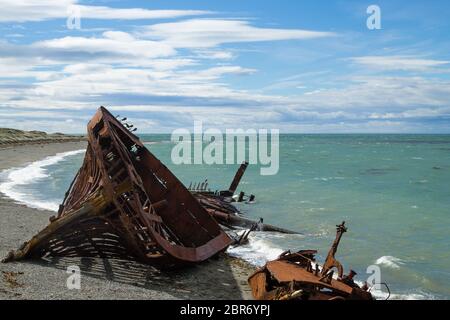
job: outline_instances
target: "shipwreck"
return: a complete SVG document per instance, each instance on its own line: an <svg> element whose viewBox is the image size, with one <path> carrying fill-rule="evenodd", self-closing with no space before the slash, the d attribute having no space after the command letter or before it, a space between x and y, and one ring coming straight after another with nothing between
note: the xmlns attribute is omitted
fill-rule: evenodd
<svg viewBox="0 0 450 320"><path fill-rule="evenodd" d="M132 259L158 266L167 267L201 262L225 250L233 242L217 222L165 165L160 162L124 124L102 106L87 125L88 144L83 164L74 179L56 216L50 219L50 224L17 250L9 253L4 262L53 256L76 256Z"/></svg>

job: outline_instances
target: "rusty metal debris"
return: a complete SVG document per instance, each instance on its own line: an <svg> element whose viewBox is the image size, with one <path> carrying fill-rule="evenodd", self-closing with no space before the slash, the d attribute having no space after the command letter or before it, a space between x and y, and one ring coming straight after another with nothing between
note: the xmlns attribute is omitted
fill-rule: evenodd
<svg viewBox="0 0 450 320"><path fill-rule="evenodd" d="M261 300L373 300L372 296L368 290L367 285L360 287L355 283L353 279L356 274L352 269L349 274L344 276L342 266L334 257L343 233L347 231L345 225L345 221L342 224L337 226L337 234L323 267L322 269L315 260L316 250L304 250L293 253L288 251L280 255L278 259L267 263L264 267L256 271L248 280L255 298ZM333 277L334 273L333 268L337 268L338 272L337 277Z"/></svg>
<svg viewBox="0 0 450 320"><path fill-rule="evenodd" d="M227 190L219 191L212 192L208 187L208 182L207 178L204 182L198 183L193 183L191 182L188 188L191 191L195 194L210 194L214 193L215 195L219 195L227 202L232 202L237 201L233 197L244 174L249 164L249 163L245 161L241 165L236 173L234 178L230 186ZM243 201L243 196L241 196L246 194L242 191L240 197ZM254 196L252 195L252 196L254 200ZM238 200L237 202L242 202Z"/></svg>
<svg viewBox="0 0 450 320"><path fill-rule="evenodd" d="M75 256L135 259L143 262L166 267L201 262L226 249L232 241L215 220L180 181L153 155L131 131L132 125L125 125L101 106L88 125L88 145L84 161L68 191L56 217L52 217L48 226L23 245L19 250L11 252L3 262L49 256Z"/></svg>
<svg viewBox="0 0 450 320"><path fill-rule="evenodd" d="M236 235L233 239L233 246L238 246L243 245L249 243L249 237L250 233L257 230L260 222L259 223L255 223L250 229L246 230L243 231L240 236Z"/></svg>
<svg viewBox="0 0 450 320"><path fill-rule="evenodd" d="M213 191L208 188L208 179L200 183L191 183L189 189L193 195L208 212L212 216L217 220L219 224L228 229L234 230L235 227L251 229L251 231L262 231L275 232L287 234L298 234L298 232L293 231L268 224L264 224L262 218L257 221L245 217L233 204L235 202L241 202L245 200L249 203L253 203L255 200L255 196L253 195L246 197L244 192L240 192L238 198L234 195L242 178L248 166L248 162L243 162L237 171L228 189L221 191Z"/></svg>

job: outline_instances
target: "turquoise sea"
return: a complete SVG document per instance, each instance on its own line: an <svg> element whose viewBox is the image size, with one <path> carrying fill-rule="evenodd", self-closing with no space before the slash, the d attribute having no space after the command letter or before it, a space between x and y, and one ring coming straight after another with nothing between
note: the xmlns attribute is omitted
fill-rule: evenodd
<svg viewBox="0 0 450 320"><path fill-rule="evenodd" d="M350 267L358 273L358 279L364 281L369 275L365 273L368 265L378 265L381 270L382 281L389 285L394 299L450 299L450 135L280 135L280 169L278 174L273 176L261 176L258 164L249 167L238 189L257 196L254 204L239 203L240 209L252 218L263 217L265 222L300 231L302 235L286 235L259 233L253 234L249 245L238 249L231 249L230 253L260 265L287 249L318 249L320 262L326 254L335 236L335 225L345 220L349 230L344 236L336 256L347 272ZM16 168L3 172L0 176L0 191L19 201L38 208L56 209L73 177L81 164L83 153L79 151L48 158L21 168ZM143 141L153 141L146 146L159 158L187 185L191 182L200 182L207 178L211 189L227 189L239 165L174 165L171 161L171 151L174 145L168 135L141 135ZM379 298L386 297L382 292L376 292Z"/></svg>

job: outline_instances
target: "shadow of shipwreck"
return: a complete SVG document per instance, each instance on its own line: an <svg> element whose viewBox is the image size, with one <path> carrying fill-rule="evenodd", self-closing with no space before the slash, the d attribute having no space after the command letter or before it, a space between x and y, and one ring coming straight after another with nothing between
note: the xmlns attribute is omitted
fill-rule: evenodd
<svg viewBox="0 0 450 320"><path fill-rule="evenodd" d="M206 299L219 300L223 299L238 300L244 299L237 279L235 279L230 263L225 257L214 258L197 265L194 265L175 270L160 270L154 267L130 260L122 260L103 258L65 257L49 257L44 259L25 261L27 263L66 271L69 266L79 266L82 277L91 277L102 280L139 287L144 289L167 293L175 298L193 300Z"/></svg>

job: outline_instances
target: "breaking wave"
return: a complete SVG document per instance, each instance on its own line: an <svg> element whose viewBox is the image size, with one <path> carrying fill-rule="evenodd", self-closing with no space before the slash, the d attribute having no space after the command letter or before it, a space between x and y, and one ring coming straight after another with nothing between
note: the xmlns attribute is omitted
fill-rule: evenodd
<svg viewBox="0 0 450 320"><path fill-rule="evenodd" d="M230 247L227 252L231 255L242 259L248 262L253 265L260 267L264 265L267 262L271 260L277 259L278 257L284 250L273 245L261 235L255 232L249 236L249 240L248 244L243 245L236 247Z"/></svg>
<svg viewBox="0 0 450 320"><path fill-rule="evenodd" d="M375 264L384 266L389 268L396 269L400 269L404 262L403 260L393 256L385 256L378 258L375 262Z"/></svg>
<svg viewBox="0 0 450 320"><path fill-rule="evenodd" d="M393 292L392 291L390 295L382 284L380 289L382 290L373 288L370 291L373 297L377 300L385 300L389 298L389 300L435 300L436 298L434 295L418 290L406 292ZM363 286L365 282L359 281L355 281L359 286Z"/></svg>
<svg viewBox="0 0 450 320"><path fill-rule="evenodd" d="M1 174L3 180L0 184L0 192L20 203L24 204L29 207L46 210L57 211L59 204L52 201L45 201L38 199L32 194L25 192L22 187L30 184L38 180L44 179L50 176L45 168L64 160L65 158L85 152L84 149L55 154L57 155L46 157L45 159L33 162L21 168L14 168L3 171Z"/></svg>

